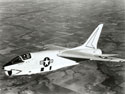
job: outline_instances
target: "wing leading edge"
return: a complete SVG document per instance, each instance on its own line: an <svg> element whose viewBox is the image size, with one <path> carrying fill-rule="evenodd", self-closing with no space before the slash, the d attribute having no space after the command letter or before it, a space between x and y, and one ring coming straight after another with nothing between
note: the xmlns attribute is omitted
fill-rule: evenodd
<svg viewBox="0 0 125 94"><path fill-rule="evenodd" d="M51 50L64 50L69 49L61 46L58 46L50 44L49 45L45 45L44 48L44 49Z"/></svg>

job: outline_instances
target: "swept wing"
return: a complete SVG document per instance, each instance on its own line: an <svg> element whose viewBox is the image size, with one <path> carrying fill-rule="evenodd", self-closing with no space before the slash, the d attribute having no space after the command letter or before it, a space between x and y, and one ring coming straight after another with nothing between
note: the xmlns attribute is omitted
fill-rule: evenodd
<svg viewBox="0 0 125 94"><path fill-rule="evenodd" d="M125 59L123 59L114 57L112 56L116 54L106 54L102 55L104 54L100 55L94 55L86 53L80 52L73 50L67 50L65 51L64 51L58 54L58 56L65 57L63 58L68 58L74 60L74 59L81 60L92 60L101 61L105 61L118 62L125 62Z"/></svg>

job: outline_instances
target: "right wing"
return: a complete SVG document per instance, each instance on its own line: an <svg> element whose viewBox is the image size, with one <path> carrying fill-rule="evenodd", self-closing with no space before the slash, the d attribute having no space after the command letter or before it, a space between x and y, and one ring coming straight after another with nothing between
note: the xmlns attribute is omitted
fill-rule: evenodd
<svg viewBox="0 0 125 94"><path fill-rule="evenodd" d="M112 57L112 55L115 55L113 54L112 53L110 57L110 53L109 55L107 54L102 55L104 54L101 55L95 55L87 54L85 53L72 50L66 50L68 51L64 51L58 54L58 56L70 59L75 60L91 60L100 61L104 61L117 62L125 62L125 59L118 58L114 57Z"/></svg>

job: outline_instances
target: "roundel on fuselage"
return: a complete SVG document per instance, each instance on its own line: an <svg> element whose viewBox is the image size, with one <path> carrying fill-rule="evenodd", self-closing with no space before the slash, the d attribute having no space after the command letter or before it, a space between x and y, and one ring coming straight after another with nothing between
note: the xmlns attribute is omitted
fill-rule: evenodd
<svg viewBox="0 0 125 94"><path fill-rule="evenodd" d="M51 61L49 57L45 57L43 61L43 65L44 67L48 67L50 65Z"/></svg>

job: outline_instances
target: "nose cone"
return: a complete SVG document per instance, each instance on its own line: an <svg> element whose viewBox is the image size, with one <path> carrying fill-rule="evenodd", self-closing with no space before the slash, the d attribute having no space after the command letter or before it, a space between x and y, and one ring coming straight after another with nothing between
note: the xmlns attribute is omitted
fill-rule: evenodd
<svg viewBox="0 0 125 94"><path fill-rule="evenodd" d="M10 66L11 64L12 66L12 62L9 62L5 64L2 66L2 69L6 70L6 67Z"/></svg>
<svg viewBox="0 0 125 94"><path fill-rule="evenodd" d="M6 64L2 66L2 69L5 70L5 68L7 65Z"/></svg>

